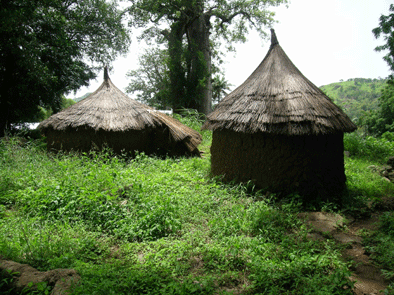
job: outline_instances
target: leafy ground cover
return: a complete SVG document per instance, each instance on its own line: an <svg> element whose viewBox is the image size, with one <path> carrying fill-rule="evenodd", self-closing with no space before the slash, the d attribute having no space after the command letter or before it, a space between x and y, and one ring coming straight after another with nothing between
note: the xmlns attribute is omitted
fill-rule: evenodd
<svg viewBox="0 0 394 295"><path fill-rule="evenodd" d="M332 99L334 103L341 107L352 120L357 121L365 115L365 112L376 109L378 106L378 99L381 95L387 81L388 80L382 79L353 78L346 81L337 82L319 87Z"/></svg>
<svg viewBox="0 0 394 295"><path fill-rule="evenodd" d="M378 203L381 197L393 197L394 187L365 167L376 162L360 157L346 158L349 191L342 204L315 204L313 208L296 195L281 199L254 189L253 184L224 184L209 175L211 132L203 131L203 158L159 159L139 154L134 160L112 155L110 151L94 152L85 155L71 154L47 154L40 141L24 141L17 137L3 138L0 143L0 255L5 258L31 265L40 270L59 268L75 268L83 279L72 289L73 294L352 294L349 264L341 258L341 247L330 239L320 240L310 239L308 227L296 215L303 210L345 210L358 213L370 210L367 205L371 202ZM393 246L390 214L380 232L370 234L369 251L378 257L383 250L378 247L378 241L385 239ZM201 124L196 117L190 114L180 120L197 130ZM384 265L387 274L392 276L393 265ZM8 284L3 278L0 282L0 289Z"/></svg>

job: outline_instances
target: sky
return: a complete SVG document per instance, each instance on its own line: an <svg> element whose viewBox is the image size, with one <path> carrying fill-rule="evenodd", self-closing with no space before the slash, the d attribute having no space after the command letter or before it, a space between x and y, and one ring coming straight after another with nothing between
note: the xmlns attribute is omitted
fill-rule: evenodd
<svg viewBox="0 0 394 295"><path fill-rule="evenodd" d="M280 45L298 69L313 83L318 87L350 78L386 78L390 73L387 63L383 60L384 52L376 52L374 48L385 43L384 38L375 39L371 30L379 26L379 16L389 14L389 7L393 0L290 0L288 5L271 9L277 13L275 18L278 22L273 25ZM270 44L270 39L262 40L256 32L250 32L247 37L248 41L242 44L235 44L236 52L226 53L224 68L225 77L232 86L231 91L244 82L260 63L268 51ZM128 56L120 57L113 63L113 69L109 74L111 80L120 90L124 91L129 82L126 74L129 70L138 69L138 56L143 52L144 44L138 42L134 33ZM92 80L89 86L81 88L76 94L71 94L66 97L80 97L86 93L95 91L103 81L103 73L101 72L96 80Z"/></svg>

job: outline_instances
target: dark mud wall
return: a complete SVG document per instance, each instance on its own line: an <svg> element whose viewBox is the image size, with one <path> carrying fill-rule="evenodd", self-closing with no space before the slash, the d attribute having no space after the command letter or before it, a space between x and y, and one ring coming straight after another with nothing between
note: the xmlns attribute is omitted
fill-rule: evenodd
<svg viewBox="0 0 394 295"><path fill-rule="evenodd" d="M46 130L45 134L47 138L47 147L48 151L70 151L87 152L91 150L100 150L104 147L109 147L116 153L120 154L126 152L133 155L135 151L143 152L150 155L168 156L184 156L197 155L198 150L191 152L188 150L184 142L175 142L167 129L148 129L140 131L113 132L109 132L101 130L97 131L87 128L71 129L64 131L59 131L51 129Z"/></svg>
<svg viewBox="0 0 394 295"><path fill-rule="evenodd" d="M224 175L224 181L236 180L242 182L253 180L259 188L265 188L271 191L298 192L310 196L317 195L328 196L342 192L345 187L345 181L343 149L343 134L311 136L295 136L273 135L260 133L250 134L239 133L227 130L213 131L213 139L211 149L211 170L213 175Z"/></svg>

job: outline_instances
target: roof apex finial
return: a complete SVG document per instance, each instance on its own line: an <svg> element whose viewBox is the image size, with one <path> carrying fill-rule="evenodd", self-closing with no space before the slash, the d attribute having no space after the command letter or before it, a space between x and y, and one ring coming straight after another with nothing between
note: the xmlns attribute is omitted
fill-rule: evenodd
<svg viewBox="0 0 394 295"><path fill-rule="evenodd" d="M276 36L275 31L272 27L270 30L271 30L271 47L273 47L275 45L279 44L279 43Z"/></svg>
<svg viewBox="0 0 394 295"><path fill-rule="evenodd" d="M107 81L109 80L108 70L108 66L105 66L104 69L104 80Z"/></svg>

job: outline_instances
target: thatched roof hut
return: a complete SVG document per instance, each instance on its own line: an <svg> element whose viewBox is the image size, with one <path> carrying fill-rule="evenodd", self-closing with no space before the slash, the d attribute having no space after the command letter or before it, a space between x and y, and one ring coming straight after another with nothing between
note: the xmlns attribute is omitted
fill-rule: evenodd
<svg viewBox="0 0 394 295"><path fill-rule="evenodd" d="M202 137L198 132L182 124L177 120L150 107L128 97L113 84L108 75L107 68L104 69L104 81L96 91L86 98L40 123L38 127L47 136L48 150L65 150L88 151L95 148L100 149L104 146L108 146L118 153L139 151L148 154L179 156L184 155L200 155L197 146L201 143Z"/></svg>
<svg viewBox="0 0 394 295"><path fill-rule="evenodd" d="M245 82L222 100L208 117L202 129L213 129L213 140L211 149L212 171L213 175L224 175L225 180L237 179L241 181L254 180L258 186L277 190L301 191L307 193L317 193L316 189L330 191L341 191L345 184L343 156L343 133L355 131L356 126L341 109L334 104L325 94L302 74L291 61L280 46L274 31L271 29L271 46L263 61Z"/></svg>

